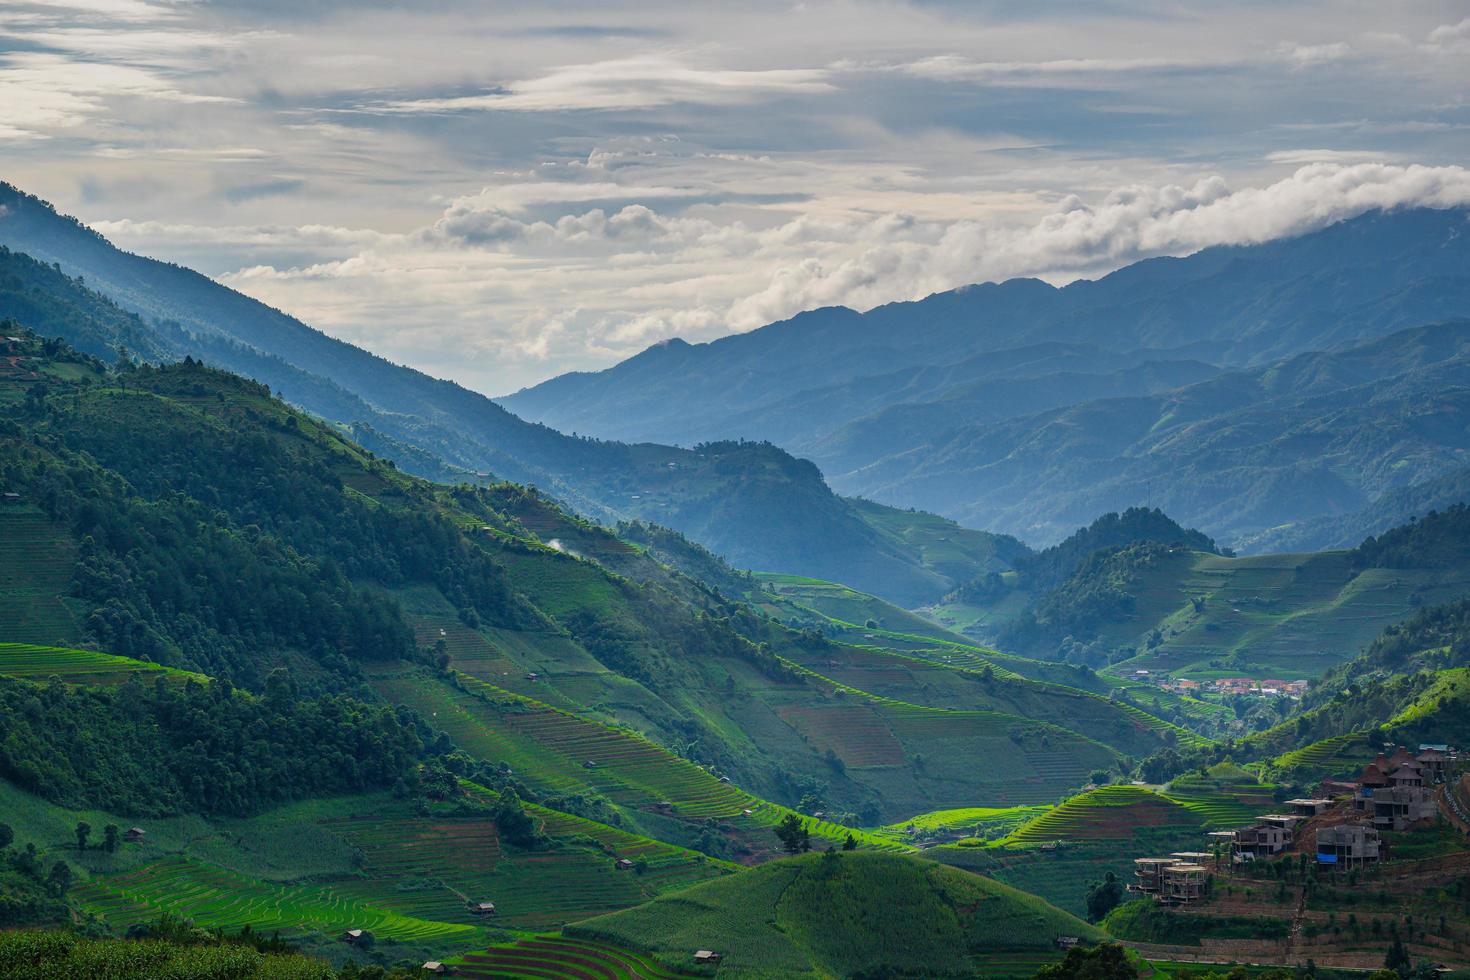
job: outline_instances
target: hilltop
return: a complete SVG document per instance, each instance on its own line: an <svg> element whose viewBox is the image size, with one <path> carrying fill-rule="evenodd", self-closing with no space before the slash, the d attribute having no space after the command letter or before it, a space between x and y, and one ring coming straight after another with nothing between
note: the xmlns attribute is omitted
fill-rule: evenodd
<svg viewBox="0 0 1470 980"><path fill-rule="evenodd" d="M686 965L697 948L721 952L720 973L748 977L815 977L878 971L987 975L984 964L1001 963L1011 957L1046 957L1061 935L1100 939L1100 931L1030 895L982 877L914 858L866 852L837 852L772 862L727 881L707 883L627 911L579 923L570 934L648 948L670 965Z"/></svg>

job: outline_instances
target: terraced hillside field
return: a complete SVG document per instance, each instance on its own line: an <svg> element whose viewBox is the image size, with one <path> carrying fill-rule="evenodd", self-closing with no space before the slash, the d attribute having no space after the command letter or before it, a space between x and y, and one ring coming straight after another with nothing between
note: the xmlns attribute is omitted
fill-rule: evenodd
<svg viewBox="0 0 1470 980"><path fill-rule="evenodd" d="M1146 755L1166 745L1203 744L1206 740L1195 733L1157 717L1132 704L1099 693L1057 683L1039 682L985 662L977 667L953 662L940 662L920 653L904 654L868 647L839 646L825 652L799 651L802 665L834 681L884 697L930 707L957 709L985 709L1058 725L1132 755Z"/></svg>
<svg viewBox="0 0 1470 980"><path fill-rule="evenodd" d="M1347 552L1269 555L1234 558L1184 551L1151 567L1136 587L1137 612L1131 620L1109 627L1104 638L1117 645L1140 644L1144 634L1157 625L1164 639L1157 648L1125 663L1129 669L1165 670L1190 676L1226 673L1288 678L1311 678L1360 651L1387 626L1410 616L1417 607L1447 601L1470 591L1470 570L1353 569ZM1222 668L1211 664L1235 656L1234 665Z"/></svg>
<svg viewBox="0 0 1470 980"><path fill-rule="evenodd" d="M464 749L489 762L508 764L516 779L544 793L563 796L594 791L624 809L634 822L652 827L663 821L678 821L681 834L712 819L739 854L751 859L772 855L778 844L770 829L790 811L759 799L694 764L629 731L612 728L469 678L459 677L460 689L424 674L410 673L375 679L374 686L389 700L413 706ZM840 843L850 832L870 846L888 848L900 846L882 837L806 817L812 835L829 843Z"/></svg>
<svg viewBox="0 0 1470 980"><path fill-rule="evenodd" d="M461 678L462 691L434 678L418 674L377 680L374 686L389 700L414 706L463 747L488 761L508 763L519 779L549 793L572 793L591 787L614 802L639 808L668 800L680 813L693 817L726 817L740 814L751 798L699 767L631 733L620 731L468 678Z"/></svg>
<svg viewBox="0 0 1470 980"><path fill-rule="evenodd" d="M804 621L808 618L845 627L855 639L878 630L909 634L930 639L963 642L964 638L947 630L931 621L876 597L837 583L787 574L760 573L755 576L762 592L751 595L752 601L767 603L767 612L779 619Z"/></svg>
<svg viewBox="0 0 1470 980"><path fill-rule="evenodd" d="M1010 846L1062 841L1127 839L1138 828L1159 827L1176 828L1185 833L1202 835L1205 820L1192 809L1145 788L1125 785L1109 785L1079 794L1022 825L1002 840L1001 845Z"/></svg>
<svg viewBox="0 0 1470 980"><path fill-rule="evenodd" d="M0 641L63 645L79 637L78 622L61 598L68 591L76 563L76 545L67 532L50 521L40 510L25 504L0 504Z"/></svg>
<svg viewBox="0 0 1470 980"><path fill-rule="evenodd" d="M463 955L451 961L457 976L492 978L496 980L631 980L680 980L702 974L686 973L659 963L651 957L604 942L552 934L524 938L514 942L492 947L482 952Z"/></svg>
<svg viewBox="0 0 1470 980"><path fill-rule="evenodd" d="M0 674L39 682L54 676L68 683L94 685L122 684L134 675L142 675L151 681L154 676L162 676L179 681L191 678L201 681L208 680L204 676L155 664L93 651L13 643L0 643Z"/></svg>
<svg viewBox="0 0 1470 980"><path fill-rule="evenodd" d="M248 925L260 932L280 931L285 937L316 933L334 934L353 928L371 930L377 937L406 942L463 942L472 938L479 930L466 924L431 921L398 913L354 897L343 890L328 885L274 885L195 860L179 857L164 857L141 868L121 874L92 879L75 887L73 895L88 910L104 916L117 929L156 920L161 912L170 912L210 926L234 931Z"/></svg>
<svg viewBox="0 0 1470 980"><path fill-rule="evenodd" d="M1282 754L1270 762L1270 769L1288 778L1299 779L1319 778L1346 772L1359 767L1372 759L1375 753L1366 732L1351 732L1318 741Z"/></svg>
<svg viewBox="0 0 1470 980"><path fill-rule="evenodd" d="M1259 782L1247 772L1224 766L1216 766L1206 775L1187 773L1172 779L1164 793L1172 800L1190 809L1202 819L1207 829L1235 829L1249 824L1255 817L1278 808L1273 796L1275 785Z"/></svg>

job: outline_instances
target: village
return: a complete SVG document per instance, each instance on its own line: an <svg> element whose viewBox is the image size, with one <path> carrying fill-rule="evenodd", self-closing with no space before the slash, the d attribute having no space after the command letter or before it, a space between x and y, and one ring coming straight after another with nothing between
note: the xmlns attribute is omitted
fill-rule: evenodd
<svg viewBox="0 0 1470 980"><path fill-rule="evenodd" d="M1420 744L1416 749L1391 745L1365 766L1354 779L1323 779L1313 795L1284 801L1278 812L1262 814L1245 828L1209 831L1202 849L1136 858L1128 892L1194 924L1182 930L1208 935L1212 922L1219 938L1202 938L1196 946L1169 949L1170 955L1203 961L1282 962L1359 967L1381 964L1382 946L1400 938L1417 956L1464 965L1470 958L1470 934L1456 917L1437 912L1437 927L1424 925L1429 913L1457 902L1470 853L1453 842L1470 834L1468 759L1447 745ZM1244 929L1248 923L1282 922L1280 936ZM1423 842L1450 844L1425 850ZM1164 950L1144 943L1153 954Z"/></svg>
<svg viewBox="0 0 1470 980"><path fill-rule="evenodd" d="M1204 897L1207 870L1234 869L1244 865L1299 853L1324 870L1343 872L1390 860L1390 847L1380 836L1387 831L1404 831L1443 816L1463 833L1470 832L1451 775L1458 775L1460 756L1446 745L1422 745L1414 752L1399 746L1365 766L1355 781L1325 780L1319 786L1319 796L1285 801L1290 812L1263 814L1248 828L1208 832L1208 851L1173 853L1166 857L1137 857L1130 890L1169 905L1188 904ZM1302 847L1309 836L1310 847Z"/></svg>
<svg viewBox="0 0 1470 980"><path fill-rule="evenodd" d="M1152 673L1148 670L1141 669L1134 672L1134 680L1152 684L1163 690L1182 695L1197 696L1204 694L1214 694L1225 696L1285 697L1299 699L1307 692L1309 684L1307 680L1258 679L1247 677L1227 677L1199 680Z"/></svg>

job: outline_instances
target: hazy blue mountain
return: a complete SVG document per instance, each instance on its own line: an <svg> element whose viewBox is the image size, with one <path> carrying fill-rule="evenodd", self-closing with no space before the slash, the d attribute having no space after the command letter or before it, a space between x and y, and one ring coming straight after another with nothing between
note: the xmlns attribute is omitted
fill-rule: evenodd
<svg viewBox="0 0 1470 980"><path fill-rule="evenodd" d="M1470 466L1420 483L1386 492L1363 509L1352 513L1318 518L1268 529L1241 542L1244 551L1253 553L1317 551L1353 547L1365 538L1407 523L1430 512L1470 501Z"/></svg>
<svg viewBox="0 0 1470 980"><path fill-rule="evenodd" d="M895 404L936 400L949 385L984 379L983 373L946 381L945 370L978 357L1051 344L1100 347L1109 358L1149 352L1113 369L1146 360L1187 359L1228 366L1250 366L1306 351L1357 343L1398 329L1470 313L1470 239L1463 210L1414 210L1368 214L1304 236L1254 245L1209 248L1189 257L1145 260L1096 281L1080 281L1059 289L1029 278L967 287L913 302L889 304L861 314L842 308L817 309L757 330L698 345L669 340L603 372L564 375L501 400L524 418L605 437L688 443L715 436L769 439L799 451L846 424ZM1078 370L1060 363L1043 370L1016 368L1016 377ZM922 376L920 394L903 371L913 368L938 371ZM800 409L806 418L793 430L780 406Z"/></svg>
<svg viewBox="0 0 1470 980"><path fill-rule="evenodd" d="M1158 507L1228 545L1275 527L1360 511L1385 493L1444 476L1470 463L1470 320L1406 330L1347 350L1304 354L1268 366L1234 372L1164 394L1093 401L1021 418L952 430L933 443L832 478L837 487L876 499L929 508L974 526L1011 531L1031 541L1053 541L1095 513L1137 504Z"/></svg>

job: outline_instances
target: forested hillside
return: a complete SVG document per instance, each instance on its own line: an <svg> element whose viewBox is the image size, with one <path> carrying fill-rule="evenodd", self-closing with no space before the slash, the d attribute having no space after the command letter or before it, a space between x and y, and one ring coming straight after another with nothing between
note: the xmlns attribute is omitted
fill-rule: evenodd
<svg viewBox="0 0 1470 980"><path fill-rule="evenodd" d="M349 429L410 472L440 480L512 480L535 485L597 520L642 519L679 529L741 567L788 570L849 579L908 604L936 598L979 569L939 574L892 536L869 525L849 502L833 494L816 468L764 442L713 441L698 450L580 438L521 420L480 394L418 373L320 333L299 321L188 270L117 250L98 234L6 183L0 188L0 297L0 314L109 362L121 352L155 362L189 356L254 379L296 406Z"/></svg>

